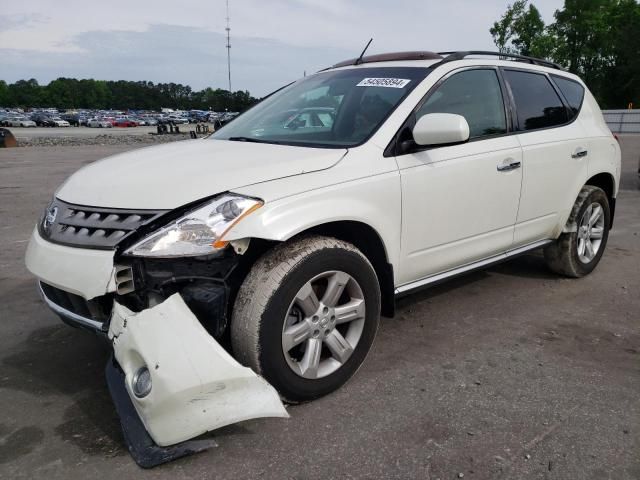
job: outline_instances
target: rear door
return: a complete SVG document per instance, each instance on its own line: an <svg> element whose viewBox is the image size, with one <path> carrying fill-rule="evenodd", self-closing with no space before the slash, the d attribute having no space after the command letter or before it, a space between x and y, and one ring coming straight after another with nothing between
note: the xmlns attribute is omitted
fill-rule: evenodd
<svg viewBox="0 0 640 480"><path fill-rule="evenodd" d="M527 245L537 241L556 237L559 233L561 219L565 218L575 201L576 185L586 178L588 167L589 143L581 122L574 121L576 116L549 75L544 72L504 67L503 74L513 99L518 140L522 146L523 158L523 168L522 191L514 234L514 248Z"/></svg>

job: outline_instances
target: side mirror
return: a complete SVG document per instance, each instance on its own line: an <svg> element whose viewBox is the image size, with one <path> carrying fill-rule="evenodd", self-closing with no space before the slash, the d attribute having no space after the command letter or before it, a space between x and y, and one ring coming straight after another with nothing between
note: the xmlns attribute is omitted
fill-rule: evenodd
<svg viewBox="0 0 640 480"><path fill-rule="evenodd" d="M469 139L469 126L465 118L461 115L445 113L432 113L424 115L418 119L412 131L415 143L422 146L431 145L453 144L465 142Z"/></svg>

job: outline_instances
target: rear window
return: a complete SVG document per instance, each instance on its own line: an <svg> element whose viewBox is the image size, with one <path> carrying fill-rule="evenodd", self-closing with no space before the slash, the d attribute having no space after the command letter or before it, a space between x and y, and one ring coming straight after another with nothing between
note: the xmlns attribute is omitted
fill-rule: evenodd
<svg viewBox="0 0 640 480"><path fill-rule="evenodd" d="M560 76L552 75L553 80L560 90L565 98L572 112L572 120L580 111L585 92L583 86L577 82Z"/></svg>
<svg viewBox="0 0 640 480"><path fill-rule="evenodd" d="M511 88L516 106L519 130L533 130L552 127L566 123L568 119L567 110L548 79L545 75L531 72L505 70L504 74Z"/></svg>

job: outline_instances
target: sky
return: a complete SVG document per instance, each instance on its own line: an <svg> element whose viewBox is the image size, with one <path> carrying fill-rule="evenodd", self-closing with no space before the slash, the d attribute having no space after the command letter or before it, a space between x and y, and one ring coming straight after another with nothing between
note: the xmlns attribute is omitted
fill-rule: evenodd
<svg viewBox="0 0 640 480"><path fill-rule="evenodd" d="M106 1L68 0L29 0L25 1L4 1L0 12L0 78L8 82L33 78L44 84L58 77L91 78L105 80L144 80L187 84L197 90L208 87L227 88L227 56L225 32L225 0L110 0ZM367 53L413 50L447 51L452 50L495 50L488 28L504 13L510 0L229 0L231 29L231 69L233 90L248 90L255 96L261 96L296 79L346 59L357 57L370 37L374 39ZM534 0L545 21L550 24L555 10L562 7L563 0Z"/></svg>

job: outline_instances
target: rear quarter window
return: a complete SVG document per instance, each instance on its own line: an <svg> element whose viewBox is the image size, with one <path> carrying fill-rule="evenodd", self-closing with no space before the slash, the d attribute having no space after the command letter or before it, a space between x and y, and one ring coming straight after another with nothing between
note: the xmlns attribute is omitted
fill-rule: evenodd
<svg viewBox="0 0 640 480"><path fill-rule="evenodd" d="M525 131L554 127L568 122L567 110L546 75L537 73L517 70L505 70L504 75L508 82L513 95L517 112L518 128Z"/></svg>
<svg viewBox="0 0 640 480"><path fill-rule="evenodd" d="M561 91L571 110L571 119L575 118L578 114L581 108L585 92L583 86L579 83L575 81L562 77L556 75L552 75L552 79Z"/></svg>

